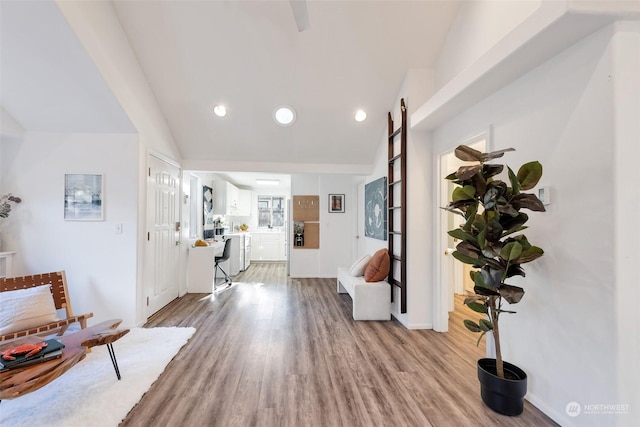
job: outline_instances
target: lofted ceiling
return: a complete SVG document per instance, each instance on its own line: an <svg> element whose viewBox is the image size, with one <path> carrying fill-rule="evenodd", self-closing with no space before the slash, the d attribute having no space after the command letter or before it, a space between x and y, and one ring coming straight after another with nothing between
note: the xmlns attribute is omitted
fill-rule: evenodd
<svg viewBox="0 0 640 427"><path fill-rule="evenodd" d="M408 68L428 68L433 66L457 10L457 1L307 1L308 29L299 33L289 1L114 1L114 8L143 69L185 159L216 159L257 162L366 165L372 163L375 151L386 131L386 114L392 108ZM292 105L298 118L291 127L279 127L272 119L273 108L282 104ZM216 104L226 104L229 113L223 118L214 117L212 110ZM365 122L357 123L353 116L358 109L363 109L369 114Z"/></svg>
<svg viewBox="0 0 640 427"><path fill-rule="evenodd" d="M432 69L460 3L453 0L383 1L307 1L308 29L299 32L290 1L278 0L248 1L200 0L196 1L116 0L111 2L183 157L182 162L219 162L281 165L263 170L287 173L287 166L304 164L317 171L328 165L370 166L386 130L386 115L393 107L408 68ZM1 106L27 130L54 131L104 131L129 132L132 127L90 59L53 2L26 2L2 0L2 75ZM293 106L298 118L291 127L279 127L272 119L273 108L284 103ZM223 104L229 109L226 118L216 117L211 111L216 104ZM369 114L365 122L357 123L353 115L360 108Z"/></svg>

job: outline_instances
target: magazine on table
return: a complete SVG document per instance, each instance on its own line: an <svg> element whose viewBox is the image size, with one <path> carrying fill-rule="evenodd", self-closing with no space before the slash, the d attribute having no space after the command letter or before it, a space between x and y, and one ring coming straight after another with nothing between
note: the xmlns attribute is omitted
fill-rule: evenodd
<svg viewBox="0 0 640 427"><path fill-rule="evenodd" d="M11 369L18 368L42 362L61 357L64 346L61 342L55 339L48 339L44 341L47 345L43 347L36 353L30 356L27 356L28 352L24 354L8 354L8 357L16 359L14 360L6 360L3 352L0 358L0 372L6 371ZM21 344L13 348L22 346ZM30 344L22 344L26 346Z"/></svg>

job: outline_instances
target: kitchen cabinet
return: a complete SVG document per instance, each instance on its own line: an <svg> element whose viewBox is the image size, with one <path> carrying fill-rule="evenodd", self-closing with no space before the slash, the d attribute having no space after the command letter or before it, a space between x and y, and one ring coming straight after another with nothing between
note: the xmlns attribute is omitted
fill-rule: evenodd
<svg viewBox="0 0 640 427"><path fill-rule="evenodd" d="M251 216L252 200L253 196L253 192L250 190L238 189L239 194L238 199L238 211L237 216Z"/></svg>
<svg viewBox="0 0 640 427"><path fill-rule="evenodd" d="M214 185L214 215L251 216L251 202L252 192L249 190L239 189L234 185L226 181L216 181Z"/></svg>
<svg viewBox="0 0 640 427"><path fill-rule="evenodd" d="M285 239L285 235L284 231L273 231L269 232L252 232L251 255L252 261L286 261Z"/></svg>
<svg viewBox="0 0 640 427"><path fill-rule="evenodd" d="M235 215L238 208L238 188L226 181L216 181L214 184L214 203L213 210L215 215Z"/></svg>

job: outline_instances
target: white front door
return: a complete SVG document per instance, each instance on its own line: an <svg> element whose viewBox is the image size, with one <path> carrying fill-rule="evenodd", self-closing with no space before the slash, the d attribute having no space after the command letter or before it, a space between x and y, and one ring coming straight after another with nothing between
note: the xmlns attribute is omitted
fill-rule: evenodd
<svg viewBox="0 0 640 427"><path fill-rule="evenodd" d="M145 254L145 274L146 316L150 316L179 296L179 232L177 224L179 216L180 169L176 166L166 162L154 156L148 155L147 218L147 244Z"/></svg>

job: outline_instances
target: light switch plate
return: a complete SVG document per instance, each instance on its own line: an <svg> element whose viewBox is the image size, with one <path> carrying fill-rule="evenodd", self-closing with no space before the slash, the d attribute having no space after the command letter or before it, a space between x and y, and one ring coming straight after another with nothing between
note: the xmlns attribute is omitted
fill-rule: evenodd
<svg viewBox="0 0 640 427"><path fill-rule="evenodd" d="M542 187L538 188L538 199L540 199L544 205L549 205L551 202L550 192L550 188L547 186Z"/></svg>

